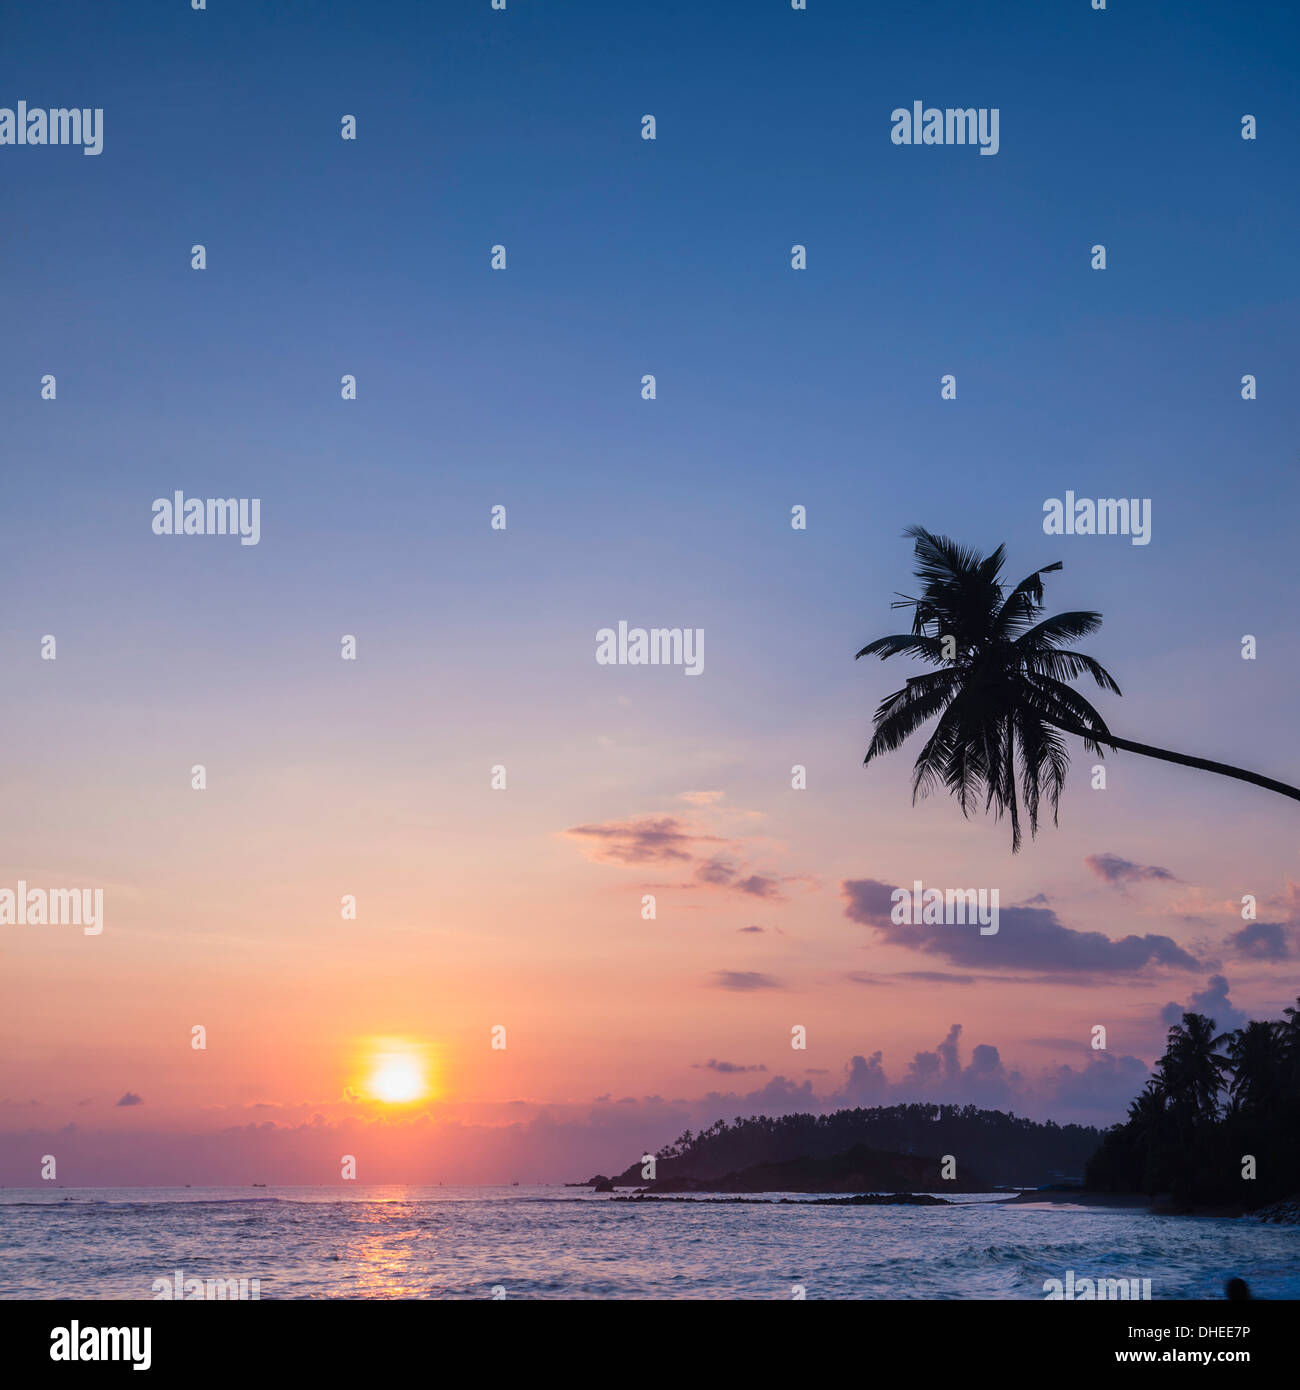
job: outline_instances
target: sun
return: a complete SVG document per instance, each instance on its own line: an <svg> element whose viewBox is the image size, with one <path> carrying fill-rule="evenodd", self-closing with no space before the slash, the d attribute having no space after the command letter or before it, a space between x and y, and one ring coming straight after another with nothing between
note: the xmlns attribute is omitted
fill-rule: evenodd
<svg viewBox="0 0 1300 1390"><path fill-rule="evenodd" d="M428 1095L430 1089L424 1057L419 1049L410 1046L375 1051L371 1056L365 1090L369 1098L391 1104L401 1104L419 1100Z"/></svg>

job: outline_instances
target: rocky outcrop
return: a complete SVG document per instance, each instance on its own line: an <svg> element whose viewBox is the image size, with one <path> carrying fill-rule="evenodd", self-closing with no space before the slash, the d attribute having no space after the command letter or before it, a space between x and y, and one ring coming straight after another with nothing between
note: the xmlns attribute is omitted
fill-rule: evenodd
<svg viewBox="0 0 1300 1390"><path fill-rule="evenodd" d="M1300 1196L1294 1196L1288 1199L1273 1203L1249 1214L1249 1219L1279 1224L1300 1225Z"/></svg>

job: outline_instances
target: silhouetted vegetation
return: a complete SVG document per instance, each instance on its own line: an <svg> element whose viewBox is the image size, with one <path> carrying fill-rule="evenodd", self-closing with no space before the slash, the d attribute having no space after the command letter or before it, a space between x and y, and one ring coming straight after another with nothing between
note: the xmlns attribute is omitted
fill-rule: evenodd
<svg viewBox="0 0 1300 1390"><path fill-rule="evenodd" d="M716 1178L761 1164L783 1163L796 1158L830 1158L861 1144L884 1151L935 1158L947 1154L956 1155L961 1173L975 1173L992 1185L1040 1185L1062 1176L1078 1176L1102 1139L1102 1131L1092 1127L1035 1122L1003 1112L966 1105L906 1104L887 1107L847 1109L823 1115L799 1114L722 1120L695 1135L688 1131L657 1154L656 1178ZM615 1180L622 1185L643 1183L639 1160Z"/></svg>
<svg viewBox="0 0 1300 1390"><path fill-rule="evenodd" d="M1100 713L1068 682L1086 674L1103 690L1119 696L1119 685L1095 658L1072 649L1073 643L1101 627L1101 613L1077 610L1044 617L1044 576L1062 569L1059 560L1035 571L1010 589L1001 577L1006 548L1000 545L987 556L915 526L905 532L915 542L915 574L922 588L919 596L900 595L893 608L912 610L912 630L872 640L856 654L886 660L899 655L927 662L935 669L911 678L877 707L866 764L900 747L910 735L933 720L937 721L914 764L913 799L943 786L957 799L964 815L979 808L1009 817L1013 852L1020 848L1022 802L1032 836L1037 832L1040 806L1050 809L1054 822L1070 759L1062 732L1081 738L1086 752L1100 758L1104 746L1243 780L1300 801L1300 789L1247 770L1119 737L1110 731Z"/></svg>
<svg viewBox="0 0 1300 1390"><path fill-rule="evenodd" d="M1168 1033L1167 1047L1144 1091L1131 1103L1127 1121L1109 1130L1086 1170L1086 1186L1099 1191L1166 1194L1187 1205L1240 1204L1250 1209L1281 1199L1300 1189L1300 1002L1276 1022L1252 1021L1236 1032L1217 1034L1214 1020L1189 1012ZM1248 1155L1254 1157L1254 1179L1244 1176Z"/></svg>
<svg viewBox="0 0 1300 1390"><path fill-rule="evenodd" d="M648 1182L647 1191L657 1193L709 1191L743 1193L780 1191L896 1194L919 1192L989 1192L989 1184L967 1165L962 1165L950 1179L943 1176L943 1165L937 1157L886 1152L859 1144L845 1151L827 1156L805 1156L780 1162L765 1162L717 1177L700 1178L681 1173Z"/></svg>

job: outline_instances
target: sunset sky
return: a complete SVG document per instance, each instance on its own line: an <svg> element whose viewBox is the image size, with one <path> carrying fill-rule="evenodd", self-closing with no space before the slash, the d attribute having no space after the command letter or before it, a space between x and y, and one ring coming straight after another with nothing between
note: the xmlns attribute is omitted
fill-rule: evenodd
<svg viewBox="0 0 1300 1390"><path fill-rule="evenodd" d="M1006 826L909 796L914 746L864 770L872 710L913 670L852 655L909 620L888 606L911 582L910 523L1009 554L1010 580L1057 559L1048 609L1098 608L1106 624L1085 643L1125 691L1096 701L1117 733L1300 782L1296 729L1297 301L1297 93L1276 12L1193 2L1157 29L1130 7L935 4L860 21L859 5L517 3L359 6L325 25L305 3L247 6L21 7L6 19L0 103L104 108L104 151L0 148L5 329L0 338L4 778L0 886L103 887L106 928L0 926L0 1183L35 1186L47 1152L67 1184L338 1181L341 1154L356 1154L360 1181L582 1180L723 1115L942 1098L1100 1125L1119 1119L1162 1047L1169 1004L1202 1006L1224 1027L1278 1014L1300 991L1300 806L1258 788L1118 753L1099 792L1079 745L1060 820L1013 858ZM1000 891L1002 930L890 928L873 887L917 881ZM1001 109L1001 151L892 146L890 110L914 101ZM195 497L261 497L261 541L153 535L151 504L179 489ZM1043 503L1066 493L1152 499L1153 540L1043 535ZM705 671L597 665L595 633L618 624L704 629ZM429 1084L417 1102L376 1100L373 1056L409 1050Z"/></svg>

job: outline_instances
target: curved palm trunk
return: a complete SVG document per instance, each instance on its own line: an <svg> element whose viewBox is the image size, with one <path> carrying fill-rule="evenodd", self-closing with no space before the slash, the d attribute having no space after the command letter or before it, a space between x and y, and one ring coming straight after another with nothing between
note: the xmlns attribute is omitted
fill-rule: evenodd
<svg viewBox="0 0 1300 1390"><path fill-rule="evenodd" d="M1104 737L1092 733L1083 727L1055 721L1050 721L1064 731L1087 738L1101 744L1165 761L1209 771L1248 782L1296 800L1300 802L1300 789L1262 775L1215 761L1171 751L1109 734Z"/></svg>

